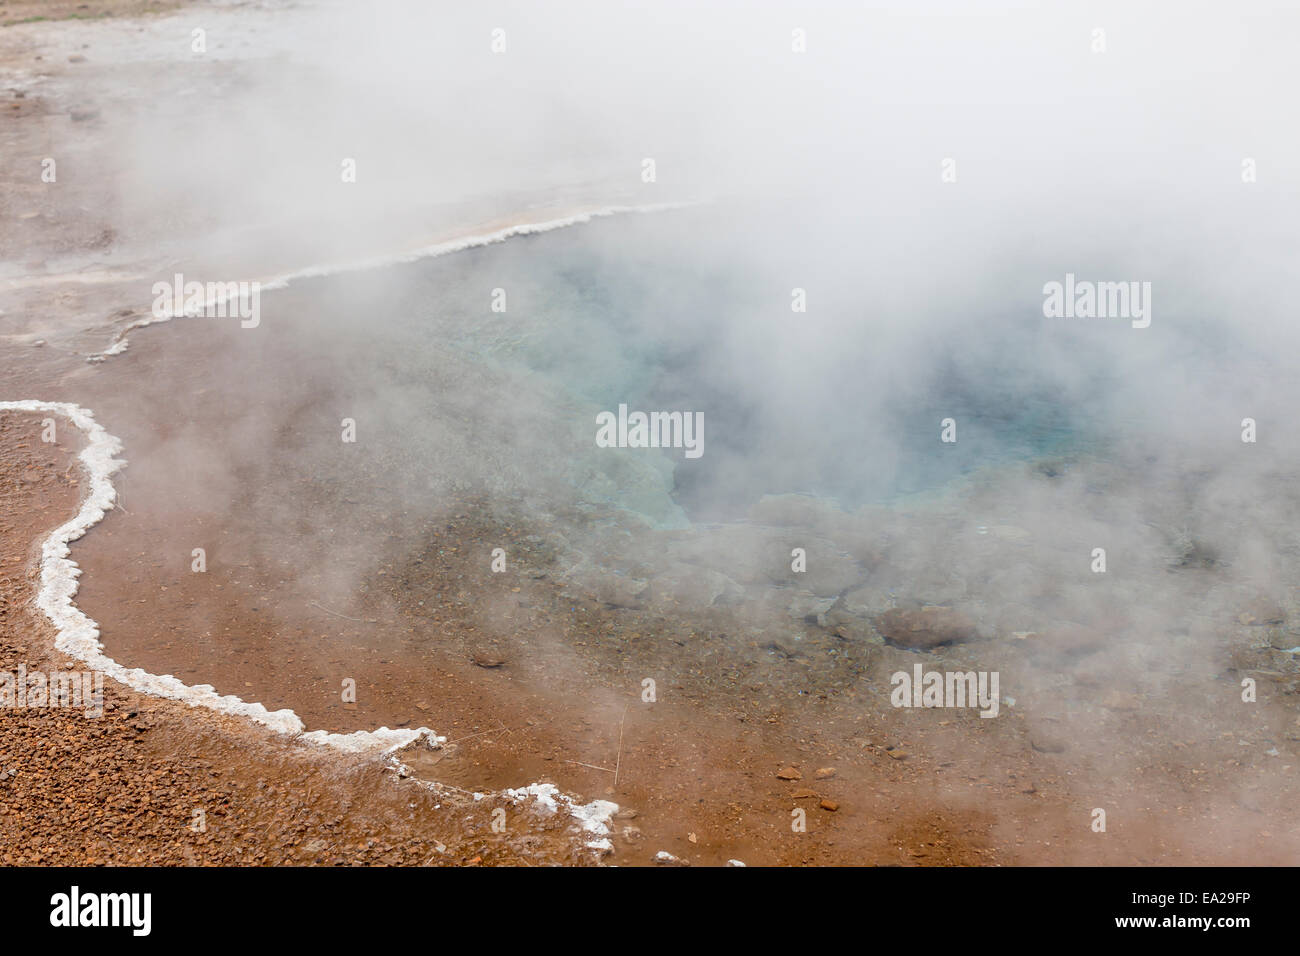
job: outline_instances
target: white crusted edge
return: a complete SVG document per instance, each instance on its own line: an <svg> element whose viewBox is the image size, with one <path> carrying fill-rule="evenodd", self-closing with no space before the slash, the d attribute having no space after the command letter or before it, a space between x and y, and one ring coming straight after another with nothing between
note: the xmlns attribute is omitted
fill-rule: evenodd
<svg viewBox="0 0 1300 956"><path fill-rule="evenodd" d="M526 803L529 797L533 797L544 812L553 813L563 808L577 822L581 830L593 837L584 845L589 849L605 854L612 852L614 848L608 837L612 817L619 809L619 805L611 801L596 799L583 806L558 789L553 783L535 783L523 788L504 790L504 795L516 802Z"/></svg>
<svg viewBox="0 0 1300 956"><path fill-rule="evenodd" d="M87 444L78 457L90 479L90 488L76 516L56 529L42 542L41 585L35 602L56 628L55 648L104 675L139 692L245 718L298 740L355 754L379 751L388 757L389 767L408 777L410 770L398 760L398 752L419 740L436 749L447 741L429 728L405 729L381 728L344 734L306 730L303 722L292 709L269 711L264 705L232 695L219 696L211 685L187 685L172 675L155 675L139 668L127 668L104 654L97 624L73 604L81 568L70 558L70 544L103 518L117 499L111 476L124 465L121 442L95 421L92 412L75 404L25 400L0 402L0 411L53 414L71 421L86 436ZM532 784L524 788L504 790L504 795L518 803L534 796L543 810L551 812L564 808L591 839L584 846L603 855L613 852L608 823L620 806L612 801L594 800L584 806L552 784ZM416 781L432 790L442 786L435 781Z"/></svg>
<svg viewBox="0 0 1300 956"><path fill-rule="evenodd" d="M490 232L441 242L400 253L332 265L316 265L263 280L258 280L260 291L283 289L295 281L408 263L502 242L513 237L539 234L555 230L588 223L595 219L631 213L652 213L688 208L705 204L708 200L636 205L612 205L543 222L518 224ZM137 329L168 321L179 316L172 309L131 322L118 332L112 344L101 352L88 356L88 361L95 363L127 351L129 333ZM219 295L205 301L204 310L223 304L229 296Z"/></svg>
<svg viewBox="0 0 1300 956"><path fill-rule="evenodd" d="M91 411L74 404L25 400L0 402L0 410L58 414L72 421L86 435L88 443L79 456L91 480L91 488L75 518L54 530L42 545L41 586L36 603L56 627L55 648L134 690L249 719L285 736L351 753L382 751L395 769L407 770L396 758L397 752L422 738L433 748L447 741L429 728L391 729L387 727L344 734L307 730L293 709L270 711L260 703L245 701L234 695L217 695L212 685L188 685L171 675L155 675L138 668L127 668L104 654L97 624L73 604L80 568L70 558L69 545L105 516L117 499L111 476L126 463L116 456L122 451L121 442L95 421ZM341 266L316 266L280 276L261 285L264 290L284 288L295 280L406 263L500 242L515 236L538 234L618 214L659 212L696 206L700 201L610 207L537 223L523 223L485 234L443 242L402 254L365 260ZM620 806L600 799L582 806L551 784L533 784L504 793L517 802L534 795L541 806L554 812L561 802L582 829L598 838L586 844L590 849L611 852L607 823ZM90 358L101 359L126 351L129 331L175 318L169 313L128 324L108 349Z"/></svg>
<svg viewBox="0 0 1300 956"><path fill-rule="evenodd" d="M110 477L126 463L116 456L123 450L120 441L95 421L91 411L74 404L27 400L0 402L0 410L58 415L70 421L86 436L87 444L78 457L90 479L90 488L76 516L53 531L42 544L41 585L35 602L56 628L55 648L114 680L144 694L178 700L226 714L245 717L283 735L353 753L396 750L424 737L435 746L443 740L427 727L415 729L380 729L344 734L305 730L304 722L290 708L270 712L264 705L231 695L219 696L211 685L187 685L172 675L155 675L139 668L129 668L104 655L98 625L73 604L81 569L70 558L69 543L79 538L114 506L117 495Z"/></svg>

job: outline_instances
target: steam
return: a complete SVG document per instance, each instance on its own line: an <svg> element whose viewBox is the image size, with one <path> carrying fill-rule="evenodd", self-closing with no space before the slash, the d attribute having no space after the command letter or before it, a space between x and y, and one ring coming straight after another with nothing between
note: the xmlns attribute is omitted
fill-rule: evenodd
<svg viewBox="0 0 1300 956"><path fill-rule="evenodd" d="M266 280L257 330L195 325L213 357L192 375L231 404L224 420L191 397L175 396L174 414L205 426L154 439L141 427L132 459L199 469L215 507L243 500L250 527L285 528L301 518L284 488L290 465L362 490L390 512L443 520L469 492L537 521L573 593L617 595L619 606L652 605L668 580L704 589L683 615L730 606L756 635L788 635L807 624L865 642L882 610L938 603L968 614L984 640L970 643L1025 712L1049 713L1100 774L1134 770L1114 727L1075 692L1085 684L1176 697L1190 677L1235 696L1228 656L1242 611L1262 599L1295 612L1298 442L1289 417L1300 401L1293 302L1300 131L1290 122L1296 13L1280 2L1237 3L1230 18L1187 15L1181 4L1093 4L1083 13L1030 3L716 4L387 3L322 4L251 22L204 10L213 56L175 55L169 86L110 130L125 235L146 238L165 221L196 281ZM709 434L700 457L598 445L595 416L620 406L704 416ZM381 560L417 546L419 520L408 520L380 557L364 538L326 549L319 527L291 549L331 594L358 594ZM1045 285L1137 282L1141 314L1086 317L1045 302ZM338 458L337 422L353 418L377 456L368 471ZM144 407L107 393L87 404L130 421ZM468 221L494 244L439 236ZM807 579L788 572L792 547L812 557ZM659 216L601 218L604 212L646 207ZM559 627L545 645L570 662ZM505 313L488 306L496 288L509 294Z"/></svg>

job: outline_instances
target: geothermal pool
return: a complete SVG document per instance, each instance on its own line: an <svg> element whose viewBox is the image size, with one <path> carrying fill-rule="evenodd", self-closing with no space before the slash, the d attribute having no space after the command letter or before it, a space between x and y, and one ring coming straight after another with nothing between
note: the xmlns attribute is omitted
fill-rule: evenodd
<svg viewBox="0 0 1300 956"><path fill-rule="evenodd" d="M1043 317L1038 270L1026 265L1011 277L972 260L952 264L946 284L934 285L925 256L879 241L829 247L798 231L764 230L769 211L708 207L609 219L405 264L303 280L264 295L256 329L232 319L179 319L142 331L75 397L124 441L130 466L117 478L129 517L114 517L85 545L83 602L119 659L296 710L337 730L413 718L421 660L448 645L510 644L538 632L574 676L588 664L571 637L586 613L634 612L657 633L700 630L700 615L738 614L744 641L723 641L742 669L801 634L868 639L872 617L902 601L962 607L987 635L1113 618L1117 607L1178 627L1189 597L1165 570L1193 554L1239 550L1243 514L1253 535L1237 569L1268 586L1286 562L1246 480L1227 498L1206 477L1241 465L1235 419L1243 395L1208 391L1210 363L1241 347L1190 334L1158 299L1152 327L1056 323ZM598 421L623 406L702 419L702 449L600 447ZM332 670L357 669L360 655L387 690L365 716L338 710ZM1125 572L1100 584L1089 563L1095 547L1106 545ZM141 628L120 596L140 591L158 614ZM853 643L823 680L839 688L853 681ZM1174 360L1184 384L1171 390L1148 372ZM1146 441L1184 416L1177 442ZM500 548L517 591L490 567ZM792 570L792 548L810 556L807 575ZM191 554L202 547L210 571L192 574ZM1251 470L1285 452L1274 446L1249 460ZM528 597L528 582L544 582L555 592ZM1270 372L1244 391L1277 385Z"/></svg>
<svg viewBox="0 0 1300 956"><path fill-rule="evenodd" d="M314 376L334 404L319 407L322 431L333 414L357 422L357 457L380 445L402 444L410 466L397 474L417 496L425 483L459 482L526 497L558 495L613 502L664 528L740 518L764 495L796 493L825 497L848 509L937 489L978 469L1028 458L1064 455L1090 445L1105 392L1063 386L1037 354L1041 340L1055 347L1031 303L1021 312L972 317L939 298L897 303L881 300L893 266L846 286L799 237L754 249L755 222L707 208L619 218L389 268L311 280L265 296L265 329L222 338L239 358L223 362L221 387L259 396ZM684 414L706 423L700 452L597 447L597 416L620 407Z"/></svg>

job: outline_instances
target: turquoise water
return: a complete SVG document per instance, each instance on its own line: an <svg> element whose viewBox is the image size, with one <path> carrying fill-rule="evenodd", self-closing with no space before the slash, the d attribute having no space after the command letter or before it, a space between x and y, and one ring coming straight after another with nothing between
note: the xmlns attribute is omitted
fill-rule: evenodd
<svg viewBox="0 0 1300 956"><path fill-rule="evenodd" d="M474 251L425 265L425 271L441 277L439 308L464 314L454 339L459 347L488 362L527 369L560 385L576 399L600 409L683 410L704 412L705 454L693 461L678 451L639 450L636 454L666 456L673 468L673 497L694 519L723 520L741 514L763 494L808 493L829 497L850 508L934 489L963 474L989 465L1067 453L1085 444L1089 409L1077 394L1037 371L1041 315L1012 320L970 319L975 341L922 299L901 342L895 334L887 347L853 295L818 294L817 315L790 311L790 292L745 255L746 231L705 211L626 217ZM493 287L507 290L507 312L490 314L483 305ZM957 442L941 442L941 421L956 420ZM930 341L927 321L947 329Z"/></svg>
<svg viewBox="0 0 1300 956"><path fill-rule="evenodd" d="M345 415L358 421L366 438L362 453L329 466L355 468L346 481L369 481L360 465L385 454L384 475L405 509L429 513L472 493L553 515L584 502L614 503L661 528L742 519L764 495L807 494L833 500L849 511L865 504L899 504L964 486L959 479L1037 460L1046 473L1069 471L1079 456L1124 462L1139 480L1160 461L1167 470L1242 460L1238 424L1251 408L1266 416L1286 381L1263 357L1248 362L1196 288L1157 282L1156 319L1148 330L1132 330L1127 323L1064 323L1043 317L1041 287L1060 265L972 247L961 237L894 242L887 227L842 231L838 244L796 229L774 228L766 215L706 208L648 215L626 215L416 262L296 283L266 299L258 333L232 336L225 376L251 398L302 403L319 429L332 430ZM703 455L691 460L680 449L598 448L596 415L625 404L632 410L698 413L704 416ZM1287 430L1264 419L1277 456L1287 456ZM1176 292L1203 317L1189 320L1168 303ZM1135 273L1114 263L1079 271L1122 276ZM794 288L806 289L807 312L791 310ZM955 419L957 442L940 441L944 419ZM491 309L497 289L504 290L505 312Z"/></svg>
<svg viewBox="0 0 1300 956"><path fill-rule="evenodd" d="M1122 382L1091 330L1048 324L1042 317L1039 272L1010 284L947 264L936 271L931 247L829 245L813 236L772 230L762 216L729 215L706 209L618 217L400 266L306 283L277 294L285 343L300 368L327 375L347 408L386 441L408 446L415 488L429 475L463 473L468 481L545 501L558 482L645 515L659 527L740 518L764 495L802 493L833 499L847 509L934 491L975 470L1044 457L1067 457L1108 436ZM704 453L690 460L680 450L596 448L596 414L624 404L633 410L703 413ZM791 311L792 288L807 288L808 311ZM957 442L940 441L943 420L956 420ZM497 289L505 291L505 312L492 311ZM275 310L267 309L268 336L278 329Z"/></svg>

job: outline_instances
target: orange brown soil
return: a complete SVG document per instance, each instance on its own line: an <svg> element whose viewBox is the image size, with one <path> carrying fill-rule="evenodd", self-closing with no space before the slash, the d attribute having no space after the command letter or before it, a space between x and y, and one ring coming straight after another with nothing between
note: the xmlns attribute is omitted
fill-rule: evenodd
<svg viewBox="0 0 1300 956"><path fill-rule="evenodd" d="M1041 746L1068 717L1054 691L1060 675L1030 669L1012 640L923 654L847 641L812 624L783 642L752 640L722 612L695 621L573 598L556 583L562 571L529 521L500 515L472 496L449 502L443 514L397 523L389 506L290 469L270 482L215 489L169 445L181 431L221 435L226 415L185 373L224 353L222 328L182 320L135 332L130 351L96 367L57 347L0 346L11 397L79 401L125 442L128 465L115 479L123 503L72 548L84 571L77 603L101 624L108 654L122 662L300 713L311 730L429 725L452 744L408 762L419 776L466 790L492 790L546 779L585 799L610 798L638 815L617 821L613 863L651 863L660 849L695 863L799 864L1284 863L1293 862L1295 714L1285 680L1271 684L1256 712L1215 706L1237 686L1227 658L1153 696L1136 677L1122 687L1088 687L1089 667L1070 676L1075 692L1095 699L1097 746L1076 739L1061 753ZM590 862L595 858L555 820L541 844L489 832L490 802L476 804L476 831L461 830L464 814L413 812L431 799L369 761L296 748L251 725L108 686L114 709L99 723L56 710L5 715L5 759L54 747L64 760L33 764L5 785L10 859L27 859L22 833L36 835L45 860L426 862L437 840L450 848L433 862ZM53 636L29 601L36 584L36 542L75 511L76 487L21 481L45 461L70 483L79 470L39 441L38 417L9 415L5 435L6 668L45 661ZM1002 668L1005 691L1017 673L1046 684L990 722L969 712L896 711L886 705L889 673L917 662ZM300 580L300 569L318 568L324 529L351 543L361 587L340 600L323 581ZM264 421L287 434L301 431L314 403L296 398ZM260 521L266 501L292 501L300 516L290 533ZM520 565L508 576L490 574L486 555L503 544ZM226 807L202 838L187 829L194 808ZM1244 656L1260 631L1224 624ZM358 682L356 709L342 705L338 688L346 676ZM191 548L208 545L210 570L191 573ZM655 705L640 702L640 681L650 675L659 686ZM1108 834L1090 832L1091 808L1108 810ZM345 833L343 857L321 854L334 832ZM794 808L807 812L807 834L790 829ZM777 770L794 766L802 780L778 780Z"/></svg>
<svg viewBox="0 0 1300 956"><path fill-rule="evenodd" d="M4 712L0 765L8 775L0 788L4 863L322 863L530 862L503 839L474 835L462 819L470 809L484 827L488 804L467 802L456 813L409 781L398 782L372 762L282 744L259 729L238 720L135 694L109 682L102 720L55 708ZM704 768L731 765L741 755L732 739L710 740L666 717L650 720L639 709L628 721L618 799L642 799L660 812L635 819L645 836L621 842L633 859L654 847L706 862L737 855L756 863L824 861L827 833L805 841L783 833L788 789L763 765L735 772L735 789L725 803ZM429 696L440 701L429 721L452 737L452 745L424 761L410 760L414 770L450 783L486 787L547 775L606 793L606 777L556 767L572 753L614 764L613 723L622 716L609 700L608 725L563 712L563 700L509 692L511 664L499 672L448 671L429 684ZM38 584L34 543L77 510L79 495L77 472L65 447L40 443L40 421L32 414L0 413L0 486L5 518L0 537L0 567L4 568L0 637L3 669L51 670L70 662L51 648L51 629L29 602ZM938 812L895 819L878 779L869 798L861 774L838 759L839 777L818 787L851 805L854 817L873 804L882 818L870 829L878 860L974 863L990 860L979 816ZM544 832L521 844L555 863L567 861L567 840ZM835 829L826 811L812 810L811 832ZM557 708L544 721L525 716L542 702ZM207 813L207 833L190 829L195 809ZM505 724L509 733L485 733L455 745L455 739ZM755 807L747 782L767 794Z"/></svg>
<svg viewBox="0 0 1300 956"><path fill-rule="evenodd" d="M793 655L745 645L718 633L681 633L672 622L592 603L581 607L558 595L544 568L500 584L479 559L494 543L524 541L526 529L481 524L473 501L441 528L421 528L430 545L401 564L379 565L371 582L378 610L344 607L352 622L296 602L292 587L277 601L277 588L249 562L219 564L202 576L188 571L188 552L164 561L159 544L182 516L171 510L151 516L151 497L134 484L150 470L139 459L118 478L126 501L73 550L86 569L79 603L102 623L109 652L120 660L300 712L310 726L341 730L427 724L452 739L446 750L408 761L418 775L468 790L487 790L545 779L586 798L605 797L638 812L634 821L619 821L615 862L650 863L659 849L704 865L738 858L750 864L880 864L1286 862L1289 850L1272 820L1288 818L1288 791L1282 785L1239 789L1242 727L1211 735L1220 711L1205 706L1186 741L1187 763L1157 765L1167 747L1164 713L1176 703L1113 701L1108 717L1123 728L1126 764L1140 768L1128 779L1099 776L1119 755L1089 753L1086 743L1052 754L1035 748L1053 724L1017 713L989 722L970 713L897 711L879 705L886 674L917 656L882 647L854 662L837 636L809 634ZM297 805L299 770L260 769L256 780L282 789L257 801L257 814L277 818ZM374 769L347 775L340 800L385 801L386 785ZM171 705L137 701L131 709L170 712L179 724L236 723ZM503 589L489 627L473 609L471 595ZM659 675L659 702L644 705L632 690L642 673ZM1089 807L1099 801L1110 808L1109 834L1090 833ZM342 677L356 678L360 702L355 710L338 702ZM214 761L228 785L246 779L240 760ZM571 649L567 666L558 665L555 618L564 618L561 642ZM792 833L789 814L797 806L807 810L808 833ZM214 536L239 528L232 521L200 515ZM386 825L407 833L413 816L400 810ZM266 735L246 727L237 734L241 748ZM161 340L186 334L178 324L153 331ZM177 814L195 798L185 793L169 804ZM800 780L779 780L778 769L797 768ZM304 486L303 507L323 504ZM352 519L366 525L375 517L359 509ZM1230 808L1221 806L1224 792L1239 794ZM316 823L297 831L306 842Z"/></svg>
<svg viewBox="0 0 1300 956"><path fill-rule="evenodd" d="M1007 637L924 653L848 640L809 622L777 641L756 638L724 608L693 615L617 606L572 594L539 519L512 516L471 495L444 503L441 513L402 515L403 497L383 490L395 463L373 454L359 485L341 481L311 449L291 445L334 400L307 376L286 374L271 399L250 398L291 450L266 463L224 437L246 413L237 394L217 395L193 372L244 341L238 331L199 321L177 321L137 332L130 351L100 367L100 377L69 390L125 442L130 463L117 479L125 503L73 550L85 569L79 605L101 623L110 654L126 662L299 713L310 727L342 731L427 724L456 743L412 766L420 775L475 791L548 780L585 799L606 797L638 812L629 839L615 839L619 864L650 863L660 849L697 863L797 864L1282 863L1290 861L1295 730L1285 680L1270 685L1257 708L1221 706L1237 693L1232 660L1170 660L1168 667L1183 674L1157 691L1139 674L1124 676L1122 647L1084 647L1066 675L1033 659L1025 644ZM989 721L972 711L896 710L888 705L889 675L914 665L997 670L1020 702ZM1223 634L1246 657L1261 631L1224 623ZM232 463L239 482L219 483L195 458ZM487 556L500 545L510 554L511 573L492 574ZM1109 813L1107 834L1091 832L1091 810L1101 805ZM191 548L207 546L207 572L191 571ZM343 679L357 681L357 705L341 702ZM641 681L656 680L657 702L641 702ZM790 828L795 808L806 811L808 833ZM798 769L801 780L777 779L786 766ZM333 582L341 564L350 573L343 586Z"/></svg>
<svg viewBox="0 0 1300 956"><path fill-rule="evenodd" d="M104 716L87 718L79 708L0 709L0 865L193 864L455 865L473 863L528 865L550 861L584 864L593 854L575 846L564 819L516 811L511 803L495 800L478 801L451 791L432 792L383 768L378 762L290 744L247 722L135 693L106 681ZM53 629L31 602L38 585L36 543L76 512L81 497L79 466L72 458L75 430L64 422L60 445L42 443L40 417L0 411L0 670L52 671L76 663L52 649ZM491 810L510 807L510 832L491 832ZM202 811L205 829L195 829L196 811Z"/></svg>
<svg viewBox="0 0 1300 956"><path fill-rule="evenodd" d="M629 810L616 824L614 864L650 863L661 849L693 863L909 865L1087 863L1294 863L1297 820L1295 686L1261 661L1250 630L1224 622L1223 657L1150 695L1136 675L1122 687L1087 683L1114 668L1080 667L1066 682L1086 703L1098 734L1051 746L1054 728L1073 722L1055 693L1062 676L1035 671L1007 641L926 655L848 641L809 624L793 641L752 640L722 612L692 620L568 596L541 530L468 496L401 528L381 504L292 475L213 498L201 471L170 455L164 408L216 433L221 411L190 390L183 369L222 354L204 329L182 321L135 333L130 352L97 367L83 362L135 311L147 282L99 282L95 257L118 248L112 206L98 184L115 173L79 161L96 159L96 122L70 119L72 104L36 93L2 95L0 251L26 271L5 304L0 351L0 399L79 400L126 443L122 505L72 548L84 571L77 603L101 624L107 653L121 662L298 712L312 730L430 725L451 743L406 761L419 776L471 791L549 780L584 799L610 798ZM55 709L0 712L0 863L534 864L594 862L562 820L508 810L508 832L492 833L491 810L509 804L397 779L381 762L297 745L247 722L136 694L109 682L103 719ZM82 488L74 429L63 422L57 447L40 442L40 416L0 412L0 670L64 667L49 624L31 602L38 585L38 542L76 512ZM994 721L963 712L894 710L886 705L889 672L915 663L995 666L1040 687ZM359 600L330 601L328 582L297 581L296 570L317 565L313 513L331 515L341 540L362 541ZM68 62L79 50L28 46L31 25L0 31L0 66L65 79L90 64ZM258 498L272 493L300 508L304 527L289 535L258 525ZM1218 705L1250 667L1262 674L1259 708L1244 713ZM318 394L265 413L265 425L293 432ZM61 188L44 191L30 173L58 145ZM100 73L93 87L97 99L123 103L138 93ZM37 6L70 16L63 4L0 3L0 22L34 16ZM519 560L517 573L492 576L484 556L503 545ZM355 709L341 704L339 685L350 676L360 689ZM210 570L192 574L190 550L207 544ZM654 705L641 702L640 681L652 675L659 689ZM1108 833L1091 832L1091 809L1108 808ZM791 831L792 809L806 810L807 834ZM192 830L195 809L206 811L206 833Z"/></svg>

